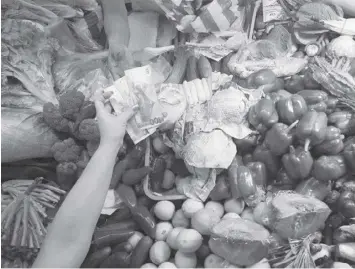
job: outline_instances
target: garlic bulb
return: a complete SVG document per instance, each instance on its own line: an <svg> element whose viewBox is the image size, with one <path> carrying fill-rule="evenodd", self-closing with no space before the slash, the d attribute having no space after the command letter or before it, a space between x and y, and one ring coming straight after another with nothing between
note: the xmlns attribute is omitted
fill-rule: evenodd
<svg viewBox="0 0 355 269"><path fill-rule="evenodd" d="M328 56L333 57L344 57L355 58L355 41L354 41L352 36L342 35L332 40L327 47L327 51L326 52Z"/></svg>

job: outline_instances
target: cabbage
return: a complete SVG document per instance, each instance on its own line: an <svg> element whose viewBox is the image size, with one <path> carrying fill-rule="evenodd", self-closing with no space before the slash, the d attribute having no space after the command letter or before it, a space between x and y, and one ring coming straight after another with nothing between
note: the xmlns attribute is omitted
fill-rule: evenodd
<svg viewBox="0 0 355 269"><path fill-rule="evenodd" d="M51 157L50 148L58 139L56 135L44 122L42 116L42 107L45 102L49 102L58 103L54 89L54 83L51 70L54 56L59 46L56 40L45 37L45 26L38 22L30 21L26 19L21 19L21 11L18 19L6 17L2 24L2 67L1 72L2 82L2 87L1 91L2 99L1 115L2 125L1 134L2 138L1 142L2 162L8 162L30 158L47 157ZM16 13L10 11L11 16Z"/></svg>

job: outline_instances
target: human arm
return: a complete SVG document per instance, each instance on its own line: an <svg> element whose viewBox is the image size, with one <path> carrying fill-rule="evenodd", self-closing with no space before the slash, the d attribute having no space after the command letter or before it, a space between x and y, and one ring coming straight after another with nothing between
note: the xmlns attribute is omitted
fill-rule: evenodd
<svg viewBox="0 0 355 269"><path fill-rule="evenodd" d="M79 268L88 252L94 230L101 212L110 183L117 153L122 144L127 121L133 114L132 110L128 110L117 116L115 116L106 111L102 102L95 102L96 110L100 131L100 145L92 157L87 166L78 180L67 196L57 213L49 229L38 256L32 267L39 268L67 267Z"/></svg>
<svg viewBox="0 0 355 269"><path fill-rule="evenodd" d="M128 49L130 36L130 32L128 20L127 10L125 5L125 1L121 0L102 0L102 3L104 15L104 26L107 37L109 48L110 55L108 61L110 69L112 75L115 80L120 77L124 76L124 71L133 67L133 59Z"/></svg>

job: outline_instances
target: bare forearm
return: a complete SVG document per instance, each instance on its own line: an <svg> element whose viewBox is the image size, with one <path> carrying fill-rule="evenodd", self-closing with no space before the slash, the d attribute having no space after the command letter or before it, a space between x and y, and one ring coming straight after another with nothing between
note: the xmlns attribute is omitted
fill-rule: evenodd
<svg viewBox="0 0 355 269"><path fill-rule="evenodd" d="M128 47L130 34L127 13L127 11L124 0L102 0L102 4L104 13L104 26L108 41L110 46L117 45L123 45L124 47Z"/></svg>
<svg viewBox="0 0 355 269"><path fill-rule="evenodd" d="M65 267L79 267L85 257L90 246L91 237L93 233L102 208L104 203L111 179L116 157L120 146L119 145L101 144L93 156L82 174L67 196L56 215L54 220L48 232L37 263L35 263L36 267L50 267L48 263L52 263L55 259L50 256L56 251L68 251L67 255L63 255L60 261L55 261L54 266L58 267L59 263ZM67 250L70 244L71 251Z"/></svg>

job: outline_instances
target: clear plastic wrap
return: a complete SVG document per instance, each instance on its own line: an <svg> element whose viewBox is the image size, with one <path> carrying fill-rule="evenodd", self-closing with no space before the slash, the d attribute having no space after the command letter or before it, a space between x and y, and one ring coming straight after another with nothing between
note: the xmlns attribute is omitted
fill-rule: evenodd
<svg viewBox="0 0 355 269"><path fill-rule="evenodd" d="M230 262L240 266L250 266L258 262L264 258L267 257L268 251L269 238L270 234L268 230L262 226L252 221L240 218L238 219L223 219L216 225L212 228L212 232L209 241L209 246L212 252Z"/></svg>

